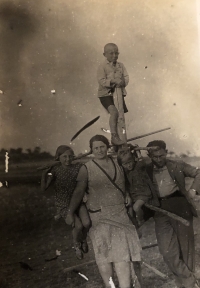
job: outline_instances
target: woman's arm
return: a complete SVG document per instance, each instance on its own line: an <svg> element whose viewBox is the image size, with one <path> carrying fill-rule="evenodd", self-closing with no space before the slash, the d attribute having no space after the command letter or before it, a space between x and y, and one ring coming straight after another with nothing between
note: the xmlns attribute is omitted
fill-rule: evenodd
<svg viewBox="0 0 200 288"><path fill-rule="evenodd" d="M80 168L79 173L77 179L77 184L72 196L69 207L68 212L68 214L66 218L66 222L69 226L70 225L74 226L74 214L77 209L79 206L83 198L87 187L88 175L86 167L84 165Z"/></svg>
<svg viewBox="0 0 200 288"><path fill-rule="evenodd" d="M49 169L45 169L47 170L43 171L41 179L41 188L42 192L43 192L48 189L48 188L52 182L52 181L54 178L54 176L51 170L51 168Z"/></svg>
<svg viewBox="0 0 200 288"><path fill-rule="evenodd" d="M125 171L123 167L122 168L124 174L125 184L125 204L127 207L132 206L132 200L130 194L130 184L127 176Z"/></svg>

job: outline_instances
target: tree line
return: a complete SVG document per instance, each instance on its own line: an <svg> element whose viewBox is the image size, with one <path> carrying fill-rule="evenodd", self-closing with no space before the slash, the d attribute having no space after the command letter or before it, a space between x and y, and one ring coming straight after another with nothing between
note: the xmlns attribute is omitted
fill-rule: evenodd
<svg viewBox="0 0 200 288"><path fill-rule="evenodd" d="M29 161L34 161L53 160L54 158L55 157L51 155L51 153L45 151L41 151L41 147L37 146L33 149L28 148L24 150L22 149L24 148L14 148L6 149L2 148L0 151L0 161L3 162L5 161L5 156L7 151L9 158L9 162L15 163ZM186 153L182 153L179 155L175 154L173 151L169 151L168 153L169 157L175 157L184 158L189 157L192 155L191 154L188 150ZM82 153L81 153L77 156L81 156Z"/></svg>
<svg viewBox="0 0 200 288"><path fill-rule="evenodd" d="M54 158L51 154L51 153L45 151L41 151L41 148L38 146L36 146L33 150L29 148L25 149L25 151L23 151L23 148L14 148L6 149L2 148L0 151L0 162L5 161L5 156L7 151L9 158L9 162L15 163L27 161L33 161L35 160L40 161L47 160L51 160Z"/></svg>

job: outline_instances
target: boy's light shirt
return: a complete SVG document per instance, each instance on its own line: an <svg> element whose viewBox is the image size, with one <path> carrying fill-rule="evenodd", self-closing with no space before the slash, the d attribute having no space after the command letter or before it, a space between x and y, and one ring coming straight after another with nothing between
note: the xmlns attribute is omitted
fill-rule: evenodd
<svg viewBox="0 0 200 288"><path fill-rule="evenodd" d="M97 75L97 79L99 84L98 93L98 97L110 96L109 92L111 88L110 81L111 79L115 79L117 78L125 81L125 87L122 87L122 94L125 95L127 94L125 88L128 84L129 80L129 76L125 67L123 63L117 61L115 67L112 62L110 62L106 59L98 68Z"/></svg>

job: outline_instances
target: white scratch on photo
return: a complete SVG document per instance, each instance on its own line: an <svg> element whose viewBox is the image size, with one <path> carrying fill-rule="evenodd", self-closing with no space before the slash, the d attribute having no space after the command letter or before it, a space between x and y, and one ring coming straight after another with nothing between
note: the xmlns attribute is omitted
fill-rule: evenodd
<svg viewBox="0 0 200 288"><path fill-rule="evenodd" d="M5 157L5 172L8 173L8 169L9 159L8 152L6 152Z"/></svg>
<svg viewBox="0 0 200 288"><path fill-rule="evenodd" d="M61 251L57 250L56 251L56 255L59 256L61 255Z"/></svg>
<svg viewBox="0 0 200 288"><path fill-rule="evenodd" d="M111 288L115 288L115 287L112 277L110 277L109 282L109 283L111 287Z"/></svg>
<svg viewBox="0 0 200 288"><path fill-rule="evenodd" d="M78 271L78 275L79 275L87 281L89 280L85 275L79 272Z"/></svg>

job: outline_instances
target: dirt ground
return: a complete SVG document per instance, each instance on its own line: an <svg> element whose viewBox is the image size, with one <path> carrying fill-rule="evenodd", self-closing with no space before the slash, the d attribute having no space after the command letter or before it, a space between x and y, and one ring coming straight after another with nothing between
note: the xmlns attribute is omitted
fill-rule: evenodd
<svg viewBox="0 0 200 288"><path fill-rule="evenodd" d="M77 287L90 288L103 288L102 282L95 263L91 262L94 258L90 240L88 239L90 249L89 253L85 255L84 259L80 261L75 258L72 246L72 240L70 228L61 220L55 221L54 216L55 212L53 191L51 190L41 194L39 184L16 184L7 188L1 186L0 193L0 236L0 288L23 288L27 287L32 288L73 288ZM158 247L146 249L142 253L143 261L153 266L169 277L165 280L143 265L142 271L144 287L153 288L163 287L168 288L174 287L173 278L158 252ZM143 229L142 246L149 245L156 242L154 230L154 222L151 220L144 225ZM197 270L199 270L200 258L200 235L199 220L195 219L195 227L196 249L197 255L196 259L197 265ZM86 276L89 280L88 282L73 271L67 272L64 269L84 263L86 264L76 269ZM19 262L25 262L34 270L27 270L22 268ZM56 250L61 251L61 255L56 260L44 261L56 257Z"/></svg>

